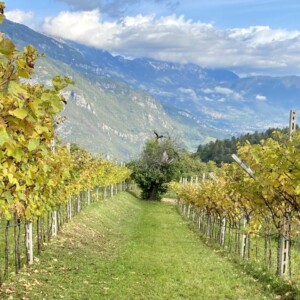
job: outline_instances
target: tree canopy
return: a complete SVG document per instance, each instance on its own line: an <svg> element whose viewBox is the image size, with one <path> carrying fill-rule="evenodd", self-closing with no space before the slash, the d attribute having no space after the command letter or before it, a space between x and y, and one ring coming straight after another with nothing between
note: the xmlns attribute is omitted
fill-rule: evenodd
<svg viewBox="0 0 300 300"><path fill-rule="evenodd" d="M133 170L133 177L136 182L142 191L142 199L158 200L161 194L166 191L167 188L165 184L175 179L180 177L179 166L179 149L175 142L169 137L159 139L160 138L151 138L147 140L143 151L139 159L130 163L129 165Z"/></svg>
<svg viewBox="0 0 300 300"><path fill-rule="evenodd" d="M287 134L287 128L283 129L278 129L270 128L264 132L260 132L248 133L239 137L232 137L231 139L217 140L204 145L199 145L195 156L200 158L203 162L214 161L220 166L222 162L224 163L228 163L232 162L231 154L237 154L237 148L238 144L243 145L247 142L251 144L259 144L263 140L273 137L273 131L281 131Z"/></svg>
<svg viewBox="0 0 300 300"><path fill-rule="evenodd" d="M140 156L137 160L131 162L127 165L133 170L132 177L135 181L142 191L142 199L159 200L163 193L167 191L168 187L168 183L174 180L178 181L182 177L190 178L194 176L199 176L208 171L213 171L216 165L212 162L207 164L202 162L198 157L195 157L187 152L183 151L171 137L163 137L156 135L157 137L148 139Z"/></svg>

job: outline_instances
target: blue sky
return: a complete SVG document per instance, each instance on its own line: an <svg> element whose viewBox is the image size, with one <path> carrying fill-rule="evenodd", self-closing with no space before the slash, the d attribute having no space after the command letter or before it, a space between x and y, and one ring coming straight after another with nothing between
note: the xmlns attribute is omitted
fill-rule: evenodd
<svg viewBox="0 0 300 300"><path fill-rule="evenodd" d="M8 18L16 22L22 23L46 34L72 40L128 57L147 56L158 59L167 60L184 63L192 62L209 67L229 68L241 74L300 74L300 25L300 0L294 0L187 0L45 0L41 1L31 0L11 0L6 2Z"/></svg>

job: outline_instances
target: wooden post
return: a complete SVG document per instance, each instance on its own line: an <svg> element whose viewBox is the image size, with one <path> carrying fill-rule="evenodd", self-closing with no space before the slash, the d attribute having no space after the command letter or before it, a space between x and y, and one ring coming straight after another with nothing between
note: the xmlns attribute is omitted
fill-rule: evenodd
<svg viewBox="0 0 300 300"><path fill-rule="evenodd" d="M292 139L292 135L296 130L296 110L291 110L290 113L289 131L289 135L291 141Z"/></svg>
<svg viewBox="0 0 300 300"><path fill-rule="evenodd" d="M88 207L91 203L91 194L90 189L88 189L87 194L87 201Z"/></svg>
<svg viewBox="0 0 300 300"><path fill-rule="evenodd" d="M32 222L30 221L26 221L25 224L25 239L27 254L28 264L33 264L33 229Z"/></svg>
<svg viewBox="0 0 300 300"><path fill-rule="evenodd" d="M211 235L211 216L209 212L207 212L207 237L209 237L210 239Z"/></svg>
<svg viewBox="0 0 300 300"><path fill-rule="evenodd" d="M247 239L248 235L244 232L242 233L241 246L241 255L244 259L245 258L246 252L247 243ZM242 230L246 230L245 229L247 222L246 217L244 217L242 221Z"/></svg>
<svg viewBox="0 0 300 300"><path fill-rule="evenodd" d="M220 242L221 246L224 247L225 243L226 226L226 218L224 217L223 216L222 221L221 227Z"/></svg>
<svg viewBox="0 0 300 300"><path fill-rule="evenodd" d="M289 255L290 247L290 233L291 229L290 222L290 218L289 216L284 219L282 227L282 232L280 232L280 234L278 243L277 273L282 277L286 277L289 273L289 267L290 259ZM289 138L291 142L292 140L292 135L296 130L296 110L292 110L290 111L289 132Z"/></svg>
<svg viewBox="0 0 300 300"><path fill-rule="evenodd" d="M184 217L186 213L186 206L187 208L186 204L184 204L183 209L183 213Z"/></svg>
<svg viewBox="0 0 300 300"><path fill-rule="evenodd" d="M113 195L114 191L114 186L112 185L110 185L110 194L112 198L114 194Z"/></svg>
<svg viewBox="0 0 300 300"><path fill-rule="evenodd" d="M188 206L187 215L188 220L190 218L191 204L189 204Z"/></svg>
<svg viewBox="0 0 300 300"><path fill-rule="evenodd" d="M284 221L283 228L282 232L280 234L278 243L278 247L277 268L277 272L279 276L284 277L288 276L289 272L289 266L290 260L289 262L290 256L289 258L290 244L290 239L289 241L290 235L290 226L289 221L288 219Z"/></svg>
<svg viewBox="0 0 300 300"><path fill-rule="evenodd" d="M70 197L67 203L67 217L68 221L70 221L72 217L72 198Z"/></svg>
<svg viewBox="0 0 300 300"><path fill-rule="evenodd" d="M57 221L57 210L55 209L52 213L52 231L51 229L52 236L57 236L57 230L58 226Z"/></svg>
<svg viewBox="0 0 300 300"><path fill-rule="evenodd" d="M77 212L78 214L81 210L81 204L80 193L77 198Z"/></svg>
<svg viewBox="0 0 300 300"><path fill-rule="evenodd" d="M203 213L201 209L199 213L198 225L199 229L201 229L202 221Z"/></svg>
<svg viewBox="0 0 300 300"><path fill-rule="evenodd" d="M106 200L107 196L107 186L105 186L103 192L103 200Z"/></svg>
<svg viewBox="0 0 300 300"><path fill-rule="evenodd" d="M254 179L256 179L256 178L253 171L252 171L250 167L243 162L237 155L233 154L232 155L231 157L238 163L238 164L248 175Z"/></svg>

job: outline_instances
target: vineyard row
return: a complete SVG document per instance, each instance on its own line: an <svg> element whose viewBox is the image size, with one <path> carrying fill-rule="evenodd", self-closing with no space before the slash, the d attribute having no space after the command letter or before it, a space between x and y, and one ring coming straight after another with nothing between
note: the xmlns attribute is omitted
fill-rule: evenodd
<svg viewBox="0 0 300 300"><path fill-rule="evenodd" d="M82 191L76 196L71 197L66 203L59 205L54 211L49 211L43 216L38 217L33 221L27 221L14 218L13 220L3 221L0 228L0 248L3 249L4 257L0 257L0 285L2 285L3 280L7 279L10 273L14 272L18 273L21 268L24 264L33 264L35 256L40 254L52 237L56 236L62 228L65 223L68 222L85 208L96 202L112 197L118 193L132 188L125 181L119 183L101 187L95 187L94 189Z"/></svg>
<svg viewBox="0 0 300 300"><path fill-rule="evenodd" d="M206 179L200 180L195 177L188 182L184 178L180 183L174 182L170 184L170 188L176 192L185 213L191 209L197 213L199 224L206 224L206 235L211 237L211 230L217 225L219 234L218 240L223 248L232 247L232 241L236 238L235 249L245 260L254 252L251 240L262 236L262 241L258 242L263 249L265 265L271 269L268 256L276 259L275 273L285 278L291 276L294 280L300 281L300 262L299 255L292 254L292 249L299 244L300 214L300 134L297 130L291 138L281 133L274 133L274 137L266 140L262 140L260 144L252 145L248 143L239 147L238 154L244 164L251 168L251 176L236 163L224 164ZM229 245L225 244L225 233L228 233L227 238ZM237 236L232 235L234 230L238 230ZM231 233L227 232L231 227Z"/></svg>

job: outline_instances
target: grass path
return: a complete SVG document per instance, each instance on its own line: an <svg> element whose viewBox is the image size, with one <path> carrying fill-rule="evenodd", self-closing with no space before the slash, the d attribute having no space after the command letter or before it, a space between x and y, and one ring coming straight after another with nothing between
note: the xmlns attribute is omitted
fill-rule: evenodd
<svg viewBox="0 0 300 300"><path fill-rule="evenodd" d="M89 300L96 299L228 299L274 299L271 293L252 278L233 265L225 258L214 252L200 241L194 232L189 229L186 223L176 212L176 207L165 203L144 202L127 193L123 193L108 201L94 204L79 215L69 224L65 226L63 232L46 247L46 249L32 267L26 269L3 286L0 299L71 299Z"/></svg>

